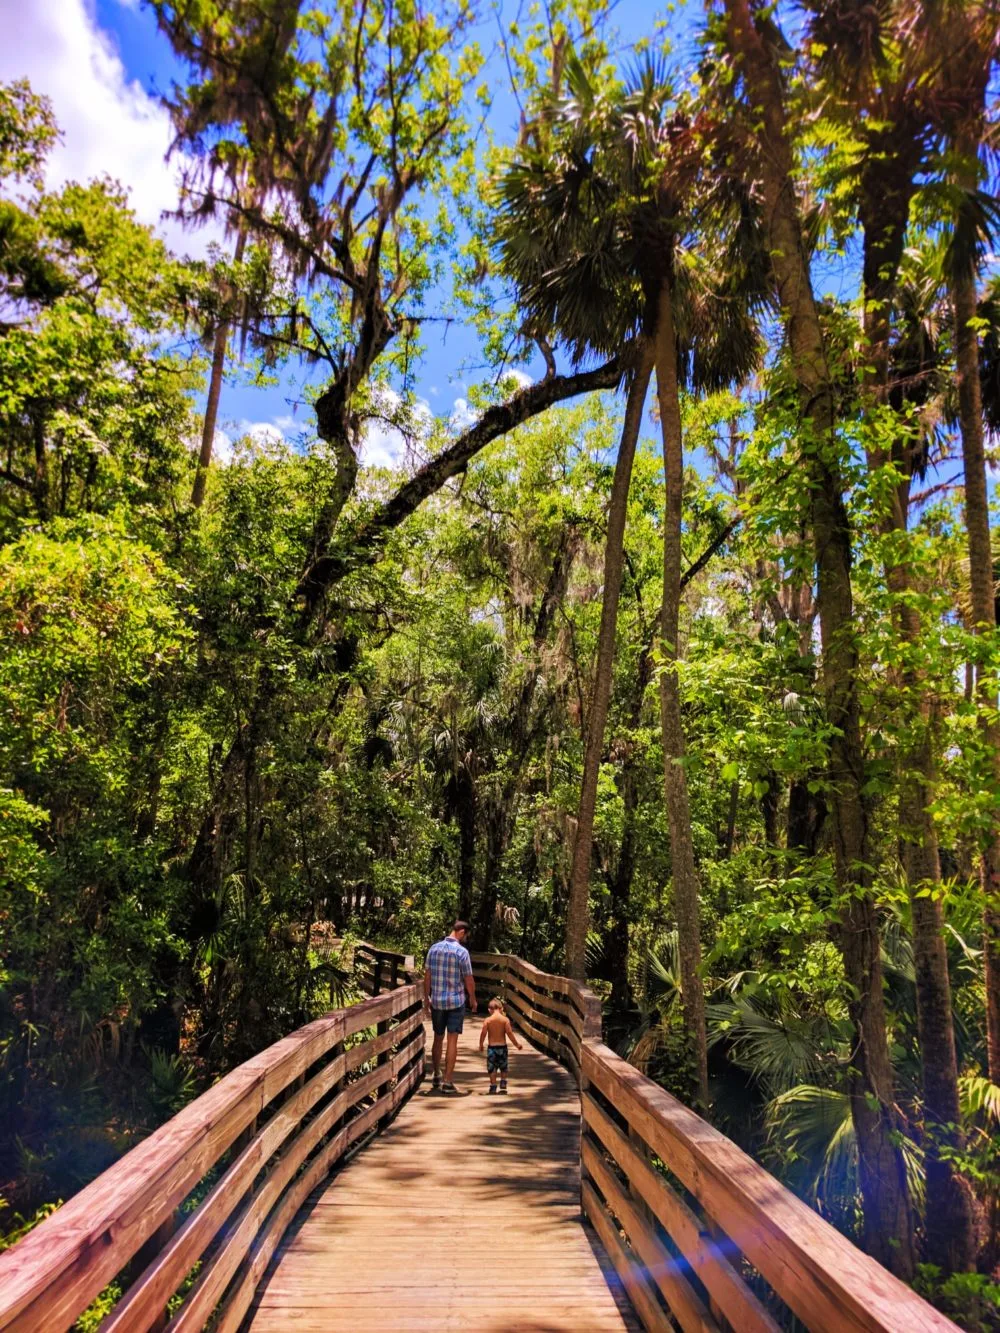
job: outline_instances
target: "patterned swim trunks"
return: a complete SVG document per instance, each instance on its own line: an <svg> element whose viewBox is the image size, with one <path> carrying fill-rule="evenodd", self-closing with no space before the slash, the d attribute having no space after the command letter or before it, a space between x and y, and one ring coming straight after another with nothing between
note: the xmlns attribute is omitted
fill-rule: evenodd
<svg viewBox="0 0 1000 1333"><path fill-rule="evenodd" d="M491 1074L498 1072L506 1074L508 1067L508 1048L506 1044L487 1046L487 1071Z"/></svg>

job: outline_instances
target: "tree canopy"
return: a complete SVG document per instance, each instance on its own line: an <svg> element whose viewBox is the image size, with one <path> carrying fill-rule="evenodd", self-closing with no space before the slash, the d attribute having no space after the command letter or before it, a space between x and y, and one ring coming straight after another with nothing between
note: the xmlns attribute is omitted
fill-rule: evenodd
<svg viewBox="0 0 1000 1333"><path fill-rule="evenodd" d="M45 162L60 133L49 105L23 80L0 86L0 1246L8 1244L223 1072L353 993L340 951L357 938L419 954L460 915L477 945L586 978L603 997L608 1042L735 1139L858 1243L970 1330L1000 1327L1000 751L996 495L1000 297L994 91L1000 16L987 0L777 4L721 0L650 25L635 58L622 56L613 6L554 3L486 20L472 1L149 0L160 33L185 73L166 94L183 178L181 219L219 238L198 261L171 251L112 176L51 188ZM303 427L298 440L248 435L219 456L216 417L232 376L297 385ZM466 339L472 387L465 416L427 406L426 366L442 336ZM370 461L377 428L399 443L388 466Z"/></svg>

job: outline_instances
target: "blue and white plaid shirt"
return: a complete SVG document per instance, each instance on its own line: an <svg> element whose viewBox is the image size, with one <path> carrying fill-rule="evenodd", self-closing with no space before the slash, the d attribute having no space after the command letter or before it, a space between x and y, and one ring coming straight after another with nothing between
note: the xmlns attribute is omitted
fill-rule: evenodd
<svg viewBox="0 0 1000 1333"><path fill-rule="evenodd" d="M455 939L449 936L431 946L426 958L426 967L431 979L431 1006L437 1009L464 1007L466 998L464 978L472 974L471 958L467 949Z"/></svg>

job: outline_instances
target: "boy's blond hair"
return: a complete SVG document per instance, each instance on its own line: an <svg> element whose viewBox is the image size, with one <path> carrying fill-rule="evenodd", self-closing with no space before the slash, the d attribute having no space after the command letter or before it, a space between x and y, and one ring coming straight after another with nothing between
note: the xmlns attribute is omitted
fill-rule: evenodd
<svg viewBox="0 0 1000 1333"><path fill-rule="evenodd" d="M498 1011L502 1013L505 1013L503 1000L499 997L495 997L488 1003L488 1011L491 1012Z"/></svg>

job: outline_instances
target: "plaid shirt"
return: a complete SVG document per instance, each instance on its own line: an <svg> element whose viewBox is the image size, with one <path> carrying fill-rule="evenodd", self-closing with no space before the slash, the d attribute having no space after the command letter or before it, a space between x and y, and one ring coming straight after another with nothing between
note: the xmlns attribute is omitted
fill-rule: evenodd
<svg viewBox="0 0 1000 1333"><path fill-rule="evenodd" d="M426 967L431 979L431 1006L437 1009L447 1009L465 1006L466 994L463 978L472 975L471 959L467 949L455 939L448 937L431 946L426 958Z"/></svg>

